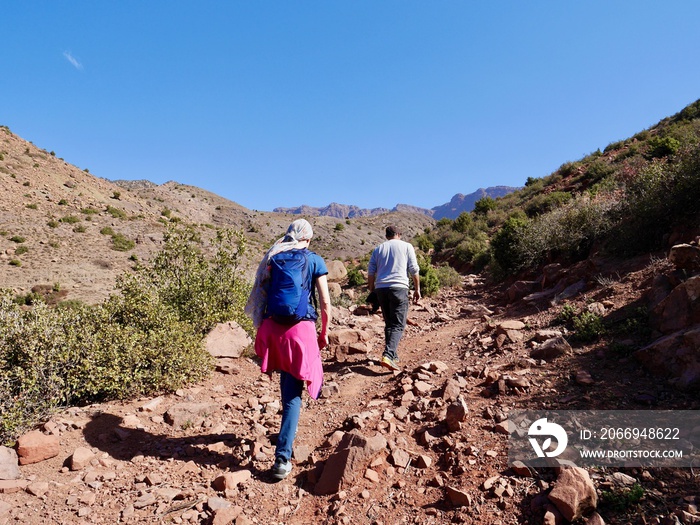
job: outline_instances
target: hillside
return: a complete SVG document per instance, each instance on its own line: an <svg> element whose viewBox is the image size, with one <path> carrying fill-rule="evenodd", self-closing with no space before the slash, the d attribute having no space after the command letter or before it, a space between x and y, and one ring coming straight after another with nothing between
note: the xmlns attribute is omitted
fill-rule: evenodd
<svg viewBox="0 0 700 525"><path fill-rule="evenodd" d="M14 135L4 126L0 130L0 281L0 288L8 288L25 295L37 284L60 287L66 299L76 299L96 304L113 291L116 277L131 267L135 259L148 259L161 245L166 224L177 221L195 225L205 237L212 234L212 227L226 227L244 231L248 242L248 259L244 269L249 274L265 248L281 235L295 217L291 215L251 211L233 202L202 189L173 182L158 185L145 181L110 181L99 178ZM338 220L332 217L314 217L312 222L315 230L314 249L329 259L361 258L376 244L382 241L384 226L391 221L400 222L410 236L433 224L432 218L418 214L397 212L388 214L349 220ZM125 242L117 246L113 241L114 235Z"/></svg>

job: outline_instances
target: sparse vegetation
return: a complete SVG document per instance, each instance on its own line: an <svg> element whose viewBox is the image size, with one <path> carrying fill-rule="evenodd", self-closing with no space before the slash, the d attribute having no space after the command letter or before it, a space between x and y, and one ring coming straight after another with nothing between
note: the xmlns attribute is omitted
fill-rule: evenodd
<svg viewBox="0 0 700 525"><path fill-rule="evenodd" d="M18 235L15 235L9 238L10 241L16 243L21 244L19 243L23 243L27 240L23 237Z"/></svg>
<svg viewBox="0 0 700 525"><path fill-rule="evenodd" d="M107 206L106 211L108 213L113 217L123 219L127 217L127 215L125 211L115 207L111 206Z"/></svg>
<svg viewBox="0 0 700 525"><path fill-rule="evenodd" d="M202 346L202 335L217 322L233 319L250 329L250 321L242 315L249 288L247 283L239 277L237 267L245 246L242 236L234 231L218 231L215 243L216 254L210 260L203 255L200 238L189 229L167 231L164 249L155 258L153 264L138 266L136 272L123 275L118 282L119 293L93 308L74 301L68 307L52 308L38 294L22 297L21 304L32 308L24 311L6 290L0 295L0 442L6 443L50 414L53 408L61 404L123 398L174 390L186 383L202 379L211 370L211 357Z"/></svg>
<svg viewBox="0 0 700 525"><path fill-rule="evenodd" d="M133 240L129 239L120 233L114 233L112 236L112 249L119 251L128 251L134 248L135 244Z"/></svg>
<svg viewBox="0 0 700 525"><path fill-rule="evenodd" d="M601 506L617 512L623 512L640 502L644 495L644 489L640 484L635 483L630 487L619 488L612 490L603 490L601 493Z"/></svg>

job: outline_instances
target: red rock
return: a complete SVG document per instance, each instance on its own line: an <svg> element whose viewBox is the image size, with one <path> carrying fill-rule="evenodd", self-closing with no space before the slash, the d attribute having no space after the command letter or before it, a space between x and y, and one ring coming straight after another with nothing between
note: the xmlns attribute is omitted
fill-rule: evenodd
<svg viewBox="0 0 700 525"><path fill-rule="evenodd" d="M19 457L19 464L23 465L36 463L58 456L60 452L59 436L51 435L46 435L39 431L32 431L18 438L17 453Z"/></svg>
<svg viewBox="0 0 700 525"><path fill-rule="evenodd" d="M549 499L569 522L580 518L585 514L595 509L597 505L597 496L595 488L587 471L578 467L562 468L554 487L548 496Z"/></svg>

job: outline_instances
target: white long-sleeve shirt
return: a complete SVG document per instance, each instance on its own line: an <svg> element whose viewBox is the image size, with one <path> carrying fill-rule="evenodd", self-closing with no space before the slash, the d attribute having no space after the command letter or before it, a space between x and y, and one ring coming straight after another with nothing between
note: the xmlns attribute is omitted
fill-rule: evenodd
<svg viewBox="0 0 700 525"><path fill-rule="evenodd" d="M368 267L368 274L375 277L375 288L402 287L409 288L409 282L408 273L412 276L418 274L419 270L414 248L410 243L399 239L390 239L375 248L371 255Z"/></svg>

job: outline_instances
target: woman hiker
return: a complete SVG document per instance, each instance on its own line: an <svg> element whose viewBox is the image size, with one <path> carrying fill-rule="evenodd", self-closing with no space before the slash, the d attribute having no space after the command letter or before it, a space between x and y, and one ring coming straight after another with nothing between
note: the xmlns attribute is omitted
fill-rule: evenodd
<svg viewBox="0 0 700 525"><path fill-rule="evenodd" d="M297 430L302 402L301 396L305 385L311 398L318 399L323 381L323 372L320 350L328 344L328 326L331 319L331 303L326 276L328 272L323 258L308 249L313 233L311 225L305 219L298 219L290 225L285 235L274 243L260 262L252 291L244 311L252 318L257 332L255 342L255 352L261 359L261 372L269 374L276 370L280 371L280 382L282 405L282 419L276 446L275 461L270 473L276 479L285 479L291 470L292 447ZM315 288L318 292L321 321L320 333L315 332L318 313L311 303Z"/></svg>

